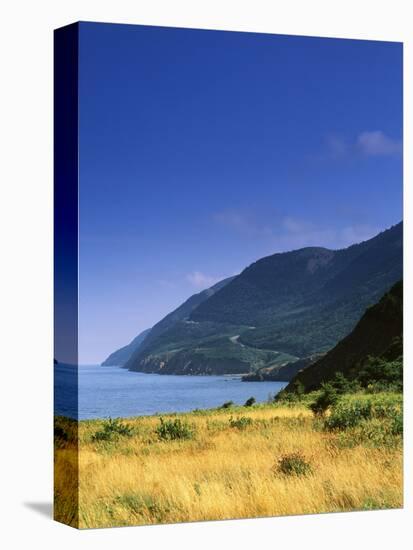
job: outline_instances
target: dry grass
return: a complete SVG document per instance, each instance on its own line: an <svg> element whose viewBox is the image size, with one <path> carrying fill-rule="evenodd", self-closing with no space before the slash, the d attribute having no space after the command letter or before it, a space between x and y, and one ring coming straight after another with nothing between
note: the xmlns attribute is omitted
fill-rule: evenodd
<svg viewBox="0 0 413 550"><path fill-rule="evenodd" d="M103 426L101 421L81 421L79 431L79 511L78 526L82 528L222 519L402 507L402 458L401 441L392 446L378 447L358 444L351 448L340 443L338 434L329 433L317 428L308 410L303 407L285 407L266 405L232 411L210 411L199 414L178 415L181 419L193 424L196 430L195 438L188 440L160 441L155 432L160 417L143 417L126 420L136 429L133 437L120 437L114 441L93 441L92 435ZM310 474L301 476L284 476L277 471L277 460L290 453L300 453L311 466ZM71 459L70 440L56 450L56 472L62 471ZM253 423L243 429L230 428L229 419L240 415L253 419ZM56 475L57 506L65 500L65 477ZM66 505L56 512L60 520L74 516Z"/></svg>

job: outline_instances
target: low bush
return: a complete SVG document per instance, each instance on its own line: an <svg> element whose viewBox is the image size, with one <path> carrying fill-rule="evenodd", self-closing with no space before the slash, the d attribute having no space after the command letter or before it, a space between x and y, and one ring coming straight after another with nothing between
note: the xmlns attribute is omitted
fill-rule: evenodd
<svg viewBox="0 0 413 550"><path fill-rule="evenodd" d="M312 473L313 469L309 461L299 452L295 452L293 453L285 454L280 457L277 463L275 468L276 472L288 476L302 476L307 475Z"/></svg>
<svg viewBox="0 0 413 550"><path fill-rule="evenodd" d="M119 438L120 437L132 437L135 433L134 428L130 425L121 421L121 420L117 418L113 419L109 418L109 419L103 422L103 429L95 432L92 436L92 441L111 441Z"/></svg>
<svg viewBox="0 0 413 550"><path fill-rule="evenodd" d="M249 407L253 406L256 402L256 399L254 397L250 397L249 400L248 398L244 405L245 407Z"/></svg>
<svg viewBox="0 0 413 550"><path fill-rule="evenodd" d="M223 409L230 408L234 406L234 402L232 401L228 401L224 403L223 404L221 407Z"/></svg>
<svg viewBox="0 0 413 550"><path fill-rule="evenodd" d="M391 419L390 429L392 434L396 436L403 435L403 414L402 410L399 410L394 412Z"/></svg>
<svg viewBox="0 0 413 550"><path fill-rule="evenodd" d="M366 394L345 395L340 398L333 407L330 416L325 420L325 428L332 430L336 429L341 430L355 427L359 425L363 422L374 418L386 420L390 422L395 432L401 433L402 429L402 394L383 393L370 395Z"/></svg>
<svg viewBox="0 0 413 550"><path fill-rule="evenodd" d="M242 429L244 429L253 424L253 419L243 416L240 417L235 418L237 419L230 418L229 423L231 428Z"/></svg>
<svg viewBox="0 0 413 550"><path fill-rule="evenodd" d="M194 437L195 433L194 427L190 425L186 422L178 418L171 420L164 420L161 416L160 423L156 429L156 432L159 438L159 439L169 441L167 440L191 439Z"/></svg>
<svg viewBox="0 0 413 550"><path fill-rule="evenodd" d="M351 380L345 377L341 372L337 372L334 377L330 382L330 383L338 394L353 393L359 392L361 389L360 383L359 383L358 379L353 379Z"/></svg>
<svg viewBox="0 0 413 550"><path fill-rule="evenodd" d="M390 422L377 419L373 419L364 421L354 428L340 432L337 439L336 444L339 448L352 448L359 445L367 447L380 448L386 447L390 448L394 448L401 444L401 440L398 434L393 432L392 423Z"/></svg>
<svg viewBox="0 0 413 550"><path fill-rule="evenodd" d="M309 404L309 408L311 409L315 416L323 416L329 408L333 406L337 402L339 395L337 391L331 383L325 383L321 385L321 390L319 394L313 402Z"/></svg>
<svg viewBox="0 0 413 550"><path fill-rule="evenodd" d="M300 402L300 397L296 394L292 392L286 392L285 390L281 390L279 393L274 396L273 401L279 404L286 405L292 405L296 404Z"/></svg>
<svg viewBox="0 0 413 550"><path fill-rule="evenodd" d="M392 361L387 361L381 358L369 357L362 366L360 371L358 373L357 378L362 386L366 388L370 386L375 386L379 388L383 391L391 389L398 391L401 391L403 387L403 361L402 357Z"/></svg>
<svg viewBox="0 0 413 550"><path fill-rule="evenodd" d="M300 381L298 380L293 383L293 391L287 391L284 389L279 392L274 396L273 401L285 404L294 404L300 402L305 396L305 385Z"/></svg>

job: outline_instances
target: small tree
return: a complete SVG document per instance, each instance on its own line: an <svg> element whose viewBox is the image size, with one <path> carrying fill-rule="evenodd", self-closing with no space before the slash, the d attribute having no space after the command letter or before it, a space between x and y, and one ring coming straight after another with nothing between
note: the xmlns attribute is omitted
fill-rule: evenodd
<svg viewBox="0 0 413 550"><path fill-rule="evenodd" d="M245 407L249 407L253 406L256 402L256 399L254 397L250 397L249 400L248 398L244 405Z"/></svg>

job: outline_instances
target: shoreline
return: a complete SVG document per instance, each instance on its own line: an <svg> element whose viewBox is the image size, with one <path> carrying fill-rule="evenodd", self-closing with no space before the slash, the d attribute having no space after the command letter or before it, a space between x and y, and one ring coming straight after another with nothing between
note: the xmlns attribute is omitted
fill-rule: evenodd
<svg viewBox="0 0 413 550"><path fill-rule="evenodd" d="M281 406L285 407L285 404L278 404L276 401L266 401L256 402L251 406L246 406L242 404L234 404L228 407L223 407L223 404L215 407L199 408L192 409L185 411L157 411L153 413L139 415L137 414L129 416L123 415L118 416L114 415L110 416L110 415L93 418L77 418L62 414L58 414L54 413L54 419L64 419L70 421L75 421L79 423L84 422L103 422L109 419L119 419L129 421L143 419L148 419L158 417L168 417L189 416L193 415L200 416L204 416L210 414L219 414L238 413L248 410L246 411L265 409L269 407L272 408L280 408Z"/></svg>
<svg viewBox="0 0 413 550"><path fill-rule="evenodd" d="M57 415L62 414L73 418L88 419L109 417L129 417L149 415L159 412L166 414L175 413L188 413L196 409L214 409L231 400L238 405L243 405L251 396L259 403L266 402L285 387L286 383L272 382L261 384L243 384L241 376L234 375L198 376L169 375L165 376L143 373L132 373L116 367L105 367L94 366L75 369L63 368L55 373L55 386L59 391L59 396L55 403L55 411Z"/></svg>

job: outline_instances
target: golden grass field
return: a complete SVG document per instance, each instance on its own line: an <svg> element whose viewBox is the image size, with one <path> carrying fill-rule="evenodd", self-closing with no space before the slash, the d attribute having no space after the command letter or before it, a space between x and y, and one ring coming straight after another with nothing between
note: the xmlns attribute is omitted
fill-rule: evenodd
<svg viewBox="0 0 413 550"><path fill-rule="evenodd" d="M79 426L79 456L75 442L68 440L58 443L55 458L55 517L60 521L84 528L195 521L388 508L402 507L402 452L401 437L389 445L374 445L367 439L361 443L349 434L324 432L304 405L264 405L205 411L176 415L164 415L164 419L179 418L193 425L195 433L194 439L162 441L155 431L160 421L158 416L125 419L135 432L131 437L120 437L113 441L95 441L92 435L102 427L102 421L80 421ZM300 452L312 469L304 475L286 475L278 470L279 460L285 455ZM254 421L243 429L230 426L230 417L249 417ZM76 503L70 497L70 492L78 498L79 516L75 512ZM77 494L77 464L79 468L79 485ZM57 419L64 426L65 419Z"/></svg>

